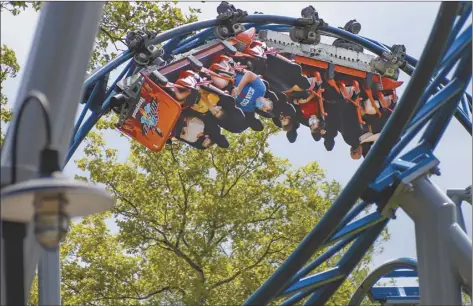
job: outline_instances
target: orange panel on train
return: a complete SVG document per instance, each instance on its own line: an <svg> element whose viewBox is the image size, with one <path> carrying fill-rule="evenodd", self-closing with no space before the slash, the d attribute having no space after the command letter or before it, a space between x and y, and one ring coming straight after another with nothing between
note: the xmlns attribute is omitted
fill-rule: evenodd
<svg viewBox="0 0 473 306"><path fill-rule="evenodd" d="M141 96L131 116L126 120L123 126L119 128L120 131L129 136L146 147L155 152L161 151L170 135L181 113L181 105L176 101L161 88L145 75L145 81L141 89Z"/></svg>

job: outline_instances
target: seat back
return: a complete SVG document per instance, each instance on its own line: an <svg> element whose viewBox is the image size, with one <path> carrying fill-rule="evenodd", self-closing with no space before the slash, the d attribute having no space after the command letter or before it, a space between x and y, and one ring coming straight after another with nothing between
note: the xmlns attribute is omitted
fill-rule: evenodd
<svg viewBox="0 0 473 306"><path fill-rule="evenodd" d="M286 91L290 89L296 85L304 90L308 89L310 86L310 82L306 77L302 75L302 70L301 66L286 59L281 56L273 55L268 53L266 61L266 69L263 75L264 79L265 79L270 83L272 88L276 91Z"/></svg>

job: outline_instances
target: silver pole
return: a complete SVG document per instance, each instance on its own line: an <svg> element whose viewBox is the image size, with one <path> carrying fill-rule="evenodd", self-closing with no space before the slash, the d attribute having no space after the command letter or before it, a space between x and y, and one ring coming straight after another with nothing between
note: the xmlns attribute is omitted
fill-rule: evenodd
<svg viewBox="0 0 473 306"><path fill-rule="evenodd" d="M458 232L463 233L458 224L456 205L433 183L426 176L422 176L412 182L412 187L410 191L399 194L396 200L415 223L419 278L420 282L420 305L461 305L462 299L461 294L462 276L471 275L471 254L472 249L471 240ZM463 285L469 285L471 291L471 276ZM459 272L460 267L467 270Z"/></svg>
<svg viewBox="0 0 473 306"><path fill-rule="evenodd" d="M467 201L467 202L471 203L471 186L463 190L459 189L458 191L457 189L447 190L447 196L449 196L456 205L457 209L457 215L458 221L462 229L467 233L467 231L464 220L462 209L462 205L463 201Z"/></svg>
<svg viewBox="0 0 473 306"><path fill-rule="evenodd" d="M14 108L14 114L29 91L34 89L43 93L49 99L51 110L52 144L59 152L61 160L65 158L72 136L74 120L82 93L84 80L105 2L44 2L40 17L19 93ZM37 263L43 254L39 265L40 279L40 305L60 305L60 276L59 253L42 252L42 249L36 241L33 233L32 224L29 224L24 244L24 286L26 301L28 298ZM44 120L37 105L32 103L26 107L22 117L18 134L17 161L17 182L24 181L38 176L39 153L45 142ZM10 184L12 134L8 132L2 151L1 161L2 185ZM2 305L6 303L5 269L1 269L1 299ZM11 125L17 124L16 116ZM2 251L4 250L2 238Z"/></svg>

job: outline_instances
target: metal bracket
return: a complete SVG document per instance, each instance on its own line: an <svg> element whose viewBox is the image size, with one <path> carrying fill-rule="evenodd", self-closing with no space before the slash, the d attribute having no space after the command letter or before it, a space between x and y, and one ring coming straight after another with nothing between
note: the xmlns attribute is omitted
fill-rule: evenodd
<svg viewBox="0 0 473 306"><path fill-rule="evenodd" d="M412 186L411 182L422 176L431 174L440 175L438 166L440 162L434 155L431 150L427 145L419 145L401 157L392 162L377 178L374 182L369 185L368 189L362 196L363 200L369 202L377 202L379 211L386 217L392 217L398 206L396 199L399 194L412 191ZM379 201L380 198L385 198L389 196L389 201Z"/></svg>
<svg viewBox="0 0 473 306"><path fill-rule="evenodd" d="M111 103L111 107L118 113L119 117L118 121L116 124L117 127L121 127L129 117L130 114L135 110L135 106L139 103L140 99L141 89L143 85L145 80L144 76L140 74L136 74L117 83L116 87L120 93L112 97Z"/></svg>
<svg viewBox="0 0 473 306"><path fill-rule="evenodd" d="M217 20L221 23L214 30L215 36L219 39L224 40L228 38L233 35L236 35L244 31L245 31L245 27L240 23L248 14L247 12L240 9L236 9L233 5L223 0L217 8L217 14L218 12Z"/></svg>
<svg viewBox="0 0 473 306"><path fill-rule="evenodd" d="M263 30L258 33L257 39L265 43L270 48L274 48L284 55L288 54L301 56L351 68L362 71L376 73L369 63L376 58L371 55L331 45L320 43L315 46L302 43L293 42L289 35L271 30Z"/></svg>
<svg viewBox="0 0 473 306"><path fill-rule="evenodd" d="M390 52L383 52L382 56L375 59L370 63L371 67L384 76L397 80L399 75L400 68L404 68L407 63L405 59L406 53L406 49L404 45L393 45Z"/></svg>
<svg viewBox="0 0 473 306"><path fill-rule="evenodd" d="M337 47L355 51L358 52L363 52L364 48L360 45L354 43L344 39L338 38L332 44ZM356 35L360 32L361 28L361 24L355 19L354 19L347 22L344 27L339 27L339 28Z"/></svg>
<svg viewBox="0 0 473 306"><path fill-rule="evenodd" d="M465 201L471 204L472 204L472 187L471 185L466 188L462 190L452 189L454 190L447 190L447 196L451 198L453 197L457 197L460 201Z"/></svg>
<svg viewBox="0 0 473 306"><path fill-rule="evenodd" d="M136 66L145 66L159 57L164 56L164 50L161 48L154 45L150 44L150 40L156 37L157 33L155 32L150 32L143 29L142 30L132 31L128 32L125 39L126 44L130 51L135 52L134 59Z"/></svg>
<svg viewBox="0 0 473 306"><path fill-rule="evenodd" d="M290 37L293 41L298 43L313 44L319 44L321 40L321 36L318 32L319 27L325 27L329 25L323 21L323 19L319 18L318 13L312 5L302 9L301 14L302 18L298 18L297 22L300 26L293 26L290 32Z"/></svg>

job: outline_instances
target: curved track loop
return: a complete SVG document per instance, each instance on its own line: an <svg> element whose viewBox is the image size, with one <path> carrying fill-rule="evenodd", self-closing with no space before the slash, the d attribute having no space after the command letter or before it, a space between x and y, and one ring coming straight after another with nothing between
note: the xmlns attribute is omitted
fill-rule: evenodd
<svg viewBox="0 0 473 306"><path fill-rule="evenodd" d="M347 305L352 306L360 306L365 298L369 297L371 302L375 300L372 289L377 282L384 278L411 277L418 277L417 270L418 267L417 260L410 258L399 258L386 262L371 272L363 281L355 292ZM471 294L467 288L463 287L463 293L469 295L471 299ZM408 301L416 300L411 296L404 296ZM376 289L382 289L385 287L379 287ZM399 295L400 298L404 297ZM391 289L397 288L395 287Z"/></svg>
<svg viewBox="0 0 473 306"><path fill-rule="evenodd" d="M412 270L417 271L417 263L414 259L406 258L401 258L387 262L371 272L369 276L365 278L365 279L354 294L348 304L348 305L352 306L356 306L361 305L364 299L369 293L371 288L382 278L391 272L399 269L406 268Z"/></svg>
<svg viewBox="0 0 473 306"><path fill-rule="evenodd" d="M291 296L282 305L290 305L312 294L305 305L321 305L326 302L349 275L388 223L391 216L375 212L356 221L351 221L370 204L374 203L382 208L395 188L400 170L391 164L398 159L398 155L421 129L427 125L421 143L414 149L434 158L432 152L437 145L445 129L454 115L471 135L471 118L472 96L465 92L471 77L471 25L460 33L471 12L471 2L442 2L433 28L420 60L407 56L408 65L402 70L412 77L393 114L390 118L377 141L362 164L326 214L289 257L263 285L246 301L245 305L265 305L277 298ZM75 126L75 132L67 158L67 162L86 135L100 118L108 111L115 84L123 78L132 74L134 69L131 52L127 51L117 57L106 65L92 72L85 81L85 87L89 88L96 82L124 63L129 61L125 68L107 91L105 100L100 109L96 110L83 122L94 95L89 98ZM186 52L203 44L213 36L211 27L218 25L218 20L210 20L182 26L160 34L153 41L154 45L164 43L163 48L167 53L175 55ZM268 15L248 15L244 21L247 27L255 26L258 31L264 29L286 32L297 23L297 18ZM390 48L386 45L330 26L319 29L321 34L345 39L356 43L379 56ZM350 243L351 245L335 268L301 279ZM315 252L334 244L318 258L304 267ZM419 163L416 155L411 152L400 157ZM365 196L367 190L372 191L366 201L352 207L359 198ZM456 70L451 81L445 78L456 65ZM462 14L457 16L460 6L464 6ZM190 37L191 32L204 30Z"/></svg>

